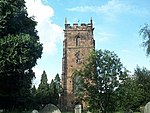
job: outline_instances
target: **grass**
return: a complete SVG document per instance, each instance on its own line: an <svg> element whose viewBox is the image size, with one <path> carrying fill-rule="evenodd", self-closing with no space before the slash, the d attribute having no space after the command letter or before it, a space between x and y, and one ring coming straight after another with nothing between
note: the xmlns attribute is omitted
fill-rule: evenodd
<svg viewBox="0 0 150 113"><path fill-rule="evenodd" d="M4 113L19 113L16 111L12 111L14 112L1 112ZM24 112L19 112L22 113L31 113L31 111L22 111ZM72 112L61 112L64 113L74 113ZM123 112L119 111L121 112L114 112L117 113L125 113ZM141 113L139 112L133 112L136 113ZM82 112L85 113L87 112Z"/></svg>
<svg viewBox="0 0 150 113"><path fill-rule="evenodd" d="M117 111L119 112L114 112L117 113L124 113L124 111ZM63 112L66 113L72 113L70 112ZM139 112L133 112L136 113L141 113ZM86 113L85 111L84 113Z"/></svg>
<svg viewBox="0 0 150 113"><path fill-rule="evenodd" d="M71 112L61 112L64 113L73 113Z"/></svg>
<svg viewBox="0 0 150 113"><path fill-rule="evenodd" d="M13 111L15 112L1 112L4 113L19 113L17 112ZM24 112L26 111L22 112L23 113L32 113L28 111ZM61 112L64 113L74 113L72 112ZM122 112L114 112L117 113L124 113ZM141 113L139 112L133 112L136 113Z"/></svg>
<svg viewBox="0 0 150 113"><path fill-rule="evenodd" d="M64 113L74 113L72 112L61 112ZM123 112L119 111L121 112L114 112L117 113L125 113ZM133 112L136 113L141 113L139 112ZM85 113L87 112L82 112Z"/></svg>
<svg viewBox="0 0 150 113"><path fill-rule="evenodd" d="M73 112L60 112L63 113L75 113ZM81 112L84 113L88 113L86 112Z"/></svg>
<svg viewBox="0 0 150 113"><path fill-rule="evenodd" d="M1 112L4 113L31 113L31 111L26 111L20 112L16 111L13 111L9 112Z"/></svg>
<svg viewBox="0 0 150 113"><path fill-rule="evenodd" d="M21 112L15 111L11 111L13 112L1 112L4 113L31 113L31 111L25 111ZM74 113L72 112L60 112L63 113Z"/></svg>

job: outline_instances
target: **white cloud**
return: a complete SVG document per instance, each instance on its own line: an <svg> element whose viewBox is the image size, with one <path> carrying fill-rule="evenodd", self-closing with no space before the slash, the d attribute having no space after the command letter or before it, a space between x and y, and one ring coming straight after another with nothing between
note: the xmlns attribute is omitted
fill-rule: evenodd
<svg viewBox="0 0 150 113"><path fill-rule="evenodd" d="M37 86L35 87L37 88L40 82L42 73L43 73L43 70L42 70L38 68L33 68L33 72L34 70L36 77L34 81L33 79L33 85Z"/></svg>
<svg viewBox="0 0 150 113"><path fill-rule="evenodd" d="M44 5L43 5L41 0L25 0L26 2L27 9L29 16L35 16L35 19L39 22L46 21L44 20L49 21L49 18L53 16L54 14L54 12L52 8L48 6Z"/></svg>
<svg viewBox="0 0 150 113"><path fill-rule="evenodd" d="M52 22L52 18L54 15L54 11L50 6L46 5L45 4L49 1L45 0L25 0L28 13L29 16L34 16L36 21L38 22L36 29L38 30L38 34L40 38L40 42L43 43L43 50L42 59L41 57L40 62L44 61L44 58L50 58L50 55L55 55L57 52L57 44L61 42L62 42L63 38L63 29L58 25ZM43 69L41 65L40 67L39 65L34 68L33 69L35 73L36 77L36 78L33 82L36 86L37 87L39 85L42 73L43 73L43 70L45 70L47 74L48 75L50 75L49 70ZM50 82L52 78L52 76L48 76L47 76L49 81L47 82ZM46 65L49 63L47 61L47 64L44 64L46 69L47 68Z"/></svg>
<svg viewBox="0 0 150 113"><path fill-rule="evenodd" d="M36 29L38 30L38 34L40 37L40 42L43 43L43 48L44 46L43 53L44 55L55 54L57 50L56 45L58 42L62 41L63 35L63 29L59 26L53 23L52 22L51 18L54 16L54 12L52 8L49 6L43 4L44 1L40 0L25 0L26 2L27 9L29 16L35 16L35 19L38 23Z"/></svg>
<svg viewBox="0 0 150 113"><path fill-rule="evenodd" d="M79 7L68 8L67 10L70 11L83 12L83 13L86 12L98 12L94 9L98 7L94 6L81 6Z"/></svg>
<svg viewBox="0 0 150 113"><path fill-rule="evenodd" d="M129 4L129 3L125 1L115 0L111 0L109 1L105 4L100 6L82 6L70 8L66 9L69 11L84 12L85 14L85 12L89 13L90 12L92 13L103 14L108 17L111 18L115 18L116 15L117 17L117 15L125 13L132 14L139 16L143 16L148 15L150 14L150 11L145 8L140 7L132 4Z"/></svg>
<svg viewBox="0 0 150 113"><path fill-rule="evenodd" d="M122 53L130 56L130 55L133 56L132 52L130 50L126 49L122 49L121 51Z"/></svg>
<svg viewBox="0 0 150 113"><path fill-rule="evenodd" d="M96 39L98 40L97 41L101 43L103 42L107 42L110 41L111 38L115 37L115 35L110 33L101 31L101 33L100 31L97 35L100 37Z"/></svg>

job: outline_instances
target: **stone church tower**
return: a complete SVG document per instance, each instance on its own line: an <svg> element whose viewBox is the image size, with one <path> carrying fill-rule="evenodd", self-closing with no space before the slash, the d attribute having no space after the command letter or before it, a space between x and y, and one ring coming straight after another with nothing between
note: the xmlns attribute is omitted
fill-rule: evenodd
<svg viewBox="0 0 150 113"><path fill-rule="evenodd" d="M70 111L74 109L75 102L74 101L74 91L73 74L74 70L76 70L80 69L87 58L91 50L95 49L95 41L93 37L93 29L94 31L92 20L92 18L89 24L81 23L83 24L79 25L76 23L72 24L74 25L72 26L66 22L68 21L65 18L64 40L63 43L63 49L62 68L62 83L63 91L61 101L61 108L66 111Z"/></svg>

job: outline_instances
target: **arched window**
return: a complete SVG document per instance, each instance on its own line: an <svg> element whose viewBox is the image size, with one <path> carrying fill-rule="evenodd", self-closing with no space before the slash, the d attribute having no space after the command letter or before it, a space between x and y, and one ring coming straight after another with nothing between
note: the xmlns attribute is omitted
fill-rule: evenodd
<svg viewBox="0 0 150 113"><path fill-rule="evenodd" d="M78 35L76 38L76 46L80 46L80 37Z"/></svg>

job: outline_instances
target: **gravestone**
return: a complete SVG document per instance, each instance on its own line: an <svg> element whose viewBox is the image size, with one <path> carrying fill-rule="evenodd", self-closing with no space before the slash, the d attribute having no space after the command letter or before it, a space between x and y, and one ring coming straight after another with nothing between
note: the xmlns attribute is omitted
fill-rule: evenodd
<svg viewBox="0 0 150 113"><path fill-rule="evenodd" d="M125 108L124 113L134 113L131 108L131 106L129 106Z"/></svg>
<svg viewBox="0 0 150 113"><path fill-rule="evenodd" d="M75 105L75 113L81 113L81 105Z"/></svg>
<svg viewBox="0 0 150 113"><path fill-rule="evenodd" d="M145 105L144 109L144 113L150 113L150 102L149 102Z"/></svg>
<svg viewBox="0 0 150 113"><path fill-rule="evenodd" d="M61 113L59 109L54 105L53 104L50 104L46 105L42 110L41 109L39 113Z"/></svg>
<svg viewBox="0 0 150 113"><path fill-rule="evenodd" d="M40 113L36 110L34 110L30 113Z"/></svg>
<svg viewBox="0 0 150 113"><path fill-rule="evenodd" d="M140 106L140 113L144 113L144 106Z"/></svg>

